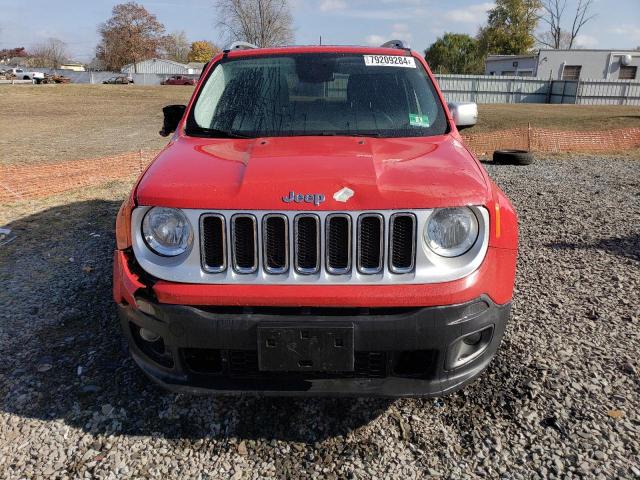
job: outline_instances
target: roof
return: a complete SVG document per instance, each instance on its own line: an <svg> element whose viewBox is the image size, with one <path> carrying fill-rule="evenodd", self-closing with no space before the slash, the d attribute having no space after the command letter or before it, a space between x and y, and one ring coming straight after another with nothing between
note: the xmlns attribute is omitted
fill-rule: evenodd
<svg viewBox="0 0 640 480"><path fill-rule="evenodd" d="M125 67L130 66L131 66L135 63L137 64L141 64L147 62L159 62L163 63L172 64L178 66L184 67L185 65L181 63L169 59L155 58L149 58L151 59L146 59L136 62L125 65Z"/></svg>
<svg viewBox="0 0 640 480"><path fill-rule="evenodd" d="M486 61L497 60L520 59L536 58L543 52L553 52L576 53L593 52L604 53L628 53L638 55L640 55L640 50L628 49L553 49L547 48L538 50L538 52L529 54L519 55L488 55Z"/></svg>
<svg viewBox="0 0 640 480"><path fill-rule="evenodd" d="M121 72L128 73L133 73L133 69L138 70L138 73L149 73L174 74L187 73L188 68L187 65L167 59L151 58L128 64L121 68Z"/></svg>
<svg viewBox="0 0 640 480"><path fill-rule="evenodd" d="M520 59L524 59L535 58L539 55L536 53L537 54L515 55L489 55L487 56L487 60L491 60Z"/></svg>
<svg viewBox="0 0 640 480"><path fill-rule="evenodd" d="M230 57L243 56L251 56L298 53L366 53L376 55L409 55L413 52L408 49L402 49L396 48L347 45L315 45L297 46L289 46L262 48L253 48L229 50L225 50L217 55L226 55Z"/></svg>
<svg viewBox="0 0 640 480"><path fill-rule="evenodd" d="M544 49L540 49L540 52L598 52L627 53L631 53L640 54L640 50L636 49L584 49L580 48L576 49L556 49L546 48Z"/></svg>

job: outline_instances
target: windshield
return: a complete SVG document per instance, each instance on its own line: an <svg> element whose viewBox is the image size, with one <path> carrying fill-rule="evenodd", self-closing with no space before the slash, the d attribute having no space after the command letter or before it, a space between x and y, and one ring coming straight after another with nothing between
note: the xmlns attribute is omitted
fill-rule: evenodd
<svg viewBox="0 0 640 480"><path fill-rule="evenodd" d="M187 122L187 134L199 136L236 137L251 137L309 135L357 135L391 137L432 136L447 133L447 123L443 108L434 88L421 64L412 57L353 54L295 54L289 55L224 59L213 70L199 94Z"/></svg>

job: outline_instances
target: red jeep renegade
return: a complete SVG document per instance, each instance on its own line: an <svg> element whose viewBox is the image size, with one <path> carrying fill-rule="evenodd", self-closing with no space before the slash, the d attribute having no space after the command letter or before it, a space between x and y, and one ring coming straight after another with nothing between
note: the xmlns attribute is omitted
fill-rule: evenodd
<svg viewBox="0 0 640 480"><path fill-rule="evenodd" d="M172 389L186 391L413 396L446 395L473 380L486 368L497 351L509 317L516 265L517 218L509 201L462 142L458 129L476 123L476 104L447 104L423 58L396 41L378 48L321 46L258 49L238 43L209 62L188 106L166 106L163 134L174 133L169 143L141 177L117 216L114 274L114 296L132 356L148 376Z"/></svg>

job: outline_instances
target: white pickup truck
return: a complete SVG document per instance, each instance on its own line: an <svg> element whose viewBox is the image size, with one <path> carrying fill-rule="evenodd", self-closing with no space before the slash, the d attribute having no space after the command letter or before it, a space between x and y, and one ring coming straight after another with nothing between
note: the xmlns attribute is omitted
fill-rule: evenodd
<svg viewBox="0 0 640 480"><path fill-rule="evenodd" d="M40 83L45 78L44 73L40 72L31 71L27 71L21 68L11 68L6 72L15 75L16 78L20 80L33 80L37 83Z"/></svg>

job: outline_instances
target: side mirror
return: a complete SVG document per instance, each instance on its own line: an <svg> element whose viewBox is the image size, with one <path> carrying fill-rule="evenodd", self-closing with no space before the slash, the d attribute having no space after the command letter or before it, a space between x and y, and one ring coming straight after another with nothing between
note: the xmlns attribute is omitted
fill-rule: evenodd
<svg viewBox="0 0 640 480"><path fill-rule="evenodd" d="M472 127L477 124L478 116L478 108L476 103L468 102L461 102L459 103L448 103L448 106L453 118L455 124L459 131L460 130Z"/></svg>
<svg viewBox="0 0 640 480"><path fill-rule="evenodd" d="M159 134L164 137L168 136L176 130L180 121L182 118L186 109L186 105L170 105L163 107L164 118L162 130L160 130Z"/></svg>

